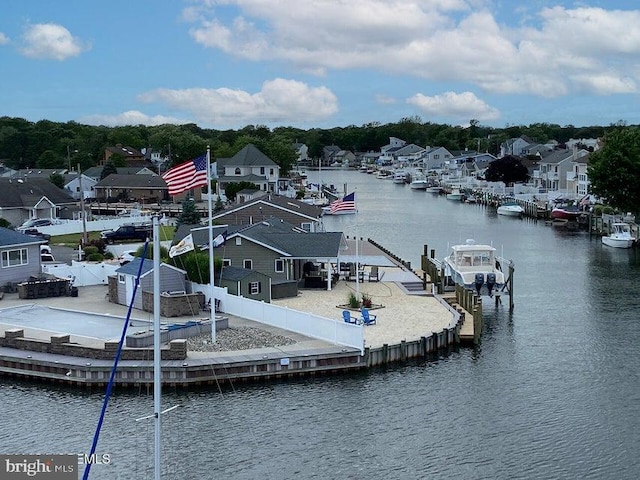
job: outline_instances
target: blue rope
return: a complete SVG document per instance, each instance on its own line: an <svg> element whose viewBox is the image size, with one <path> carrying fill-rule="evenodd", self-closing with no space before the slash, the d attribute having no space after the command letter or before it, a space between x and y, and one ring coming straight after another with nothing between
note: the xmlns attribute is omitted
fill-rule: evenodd
<svg viewBox="0 0 640 480"><path fill-rule="evenodd" d="M89 457L91 459L95 453L101 429L111 393L113 388L117 368L125 338L135 298L136 292L138 288L144 262L149 241L148 239L144 245L140 263L135 281L133 292L119 342L106 391L99 419L94 436ZM92 464L90 462L86 464L83 476L83 480L88 480L91 467Z"/></svg>

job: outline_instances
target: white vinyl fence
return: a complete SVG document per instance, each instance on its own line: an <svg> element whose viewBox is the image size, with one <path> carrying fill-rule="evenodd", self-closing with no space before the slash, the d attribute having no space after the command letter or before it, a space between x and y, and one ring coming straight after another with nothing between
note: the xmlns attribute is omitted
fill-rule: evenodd
<svg viewBox="0 0 640 480"><path fill-rule="evenodd" d="M356 348L363 354L364 350L364 337L363 326L345 323L342 319L336 320L268 303L229 294L226 288L214 287L213 297L220 301L220 310L227 313L268 325L280 328L321 340L340 345ZM208 301L210 297L209 285L191 283L192 292L202 292Z"/></svg>
<svg viewBox="0 0 640 480"><path fill-rule="evenodd" d="M72 265L64 264L60 264L42 265L42 269L43 273L51 274L61 278L73 278L72 286L88 286L93 285L108 284L108 276L115 274L115 270L120 267L117 264L91 263L72 261Z"/></svg>

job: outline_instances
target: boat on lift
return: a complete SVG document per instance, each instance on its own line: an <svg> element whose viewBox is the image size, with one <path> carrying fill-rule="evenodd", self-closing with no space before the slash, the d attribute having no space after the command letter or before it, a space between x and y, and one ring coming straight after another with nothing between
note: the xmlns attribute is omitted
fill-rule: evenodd
<svg viewBox="0 0 640 480"><path fill-rule="evenodd" d="M442 264L447 285L460 285L467 289L474 290L480 295L492 296L501 290L505 284L505 275L501 266L509 263L496 255L496 250L492 245L478 244L472 239L468 239L464 244L452 246L450 254L443 260Z"/></svg>
<svg viewBox="0 0 640 480"><path fill-rule="evenodd" d="M622 222L611 223L611 231L609 235L603 236L601 240L603 244L615 248L631 248L635 240L631 232L631 228L630 223Z"/></svg>

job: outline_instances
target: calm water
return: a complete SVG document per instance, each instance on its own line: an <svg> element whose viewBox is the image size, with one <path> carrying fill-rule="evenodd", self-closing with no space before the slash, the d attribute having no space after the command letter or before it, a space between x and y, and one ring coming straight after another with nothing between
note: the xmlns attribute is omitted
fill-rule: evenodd
<svg viewBox="0 0 640 480"><path fill-rule="evenodd" d="M183 406L165 417L164 478L189 479L340 479L347 478L388 479L518 479L637 479L640 475L640 357L638 353L640 293L640 266L637 252L608 249L584 233L568 234L534 222L496 216L495 212L480 206L460 204L357 172L322 172L322 181L356 189L360 214L325 219L327 229L372 238L417 266L425 242L442 258L449 244L473 237L479 242L490 242L515 262L515 312L488 303L482 343L477 349L463 349L431 363L421 362L354 375L256 386L237 385L235 390L169 391L163 397L164 406ZM89 450L103 395L0 380L0 453L81 452ZM147 390L116 394L109 408L98 451L112 454L112 465L93 467L91 479L151 478L153 424L133 420L152 412L153 398ZM318 172L310 172L310 180L317 180Z"/></svg>

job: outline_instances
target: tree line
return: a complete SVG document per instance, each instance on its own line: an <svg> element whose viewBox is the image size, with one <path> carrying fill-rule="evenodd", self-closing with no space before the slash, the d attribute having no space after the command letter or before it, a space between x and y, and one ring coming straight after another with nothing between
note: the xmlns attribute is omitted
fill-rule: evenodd
<svg viewBox="0 0 640 480"><path fill-rule="evenodd" d="M372 152L389 143L389 137L395 137L420 146L442 146L451 151L473 150L498 154L501 142L525 135L535 142L544 143L553 140L563 143L572 138L596 138L621 125L580 127L543 123L496 128L482 125L473 118L466 127L432 123L417 117L404 118L395 123L383 124L374 122L358 126L354 125L324 129L314 128L306 130L294 127L278 127L271 129L263 125L249 125L237 130L203 129L194 124L148 126L142 125L114 127L84 125L73 121L64 123L45 120L32 122L18 117L0 117L0 162L11 168L74 168L78 163L83 170L99 164L103 158L105 147L120 144L138 149L146 148L158 151L174 165L199 156L210 146L212 158L229 158L249 143L253 144L278 164L285 175L294 165L297 156L291 145L299 142L308 146L310 158L321 158L324 146L337 145L342 149L356 152Z"/></svg>

